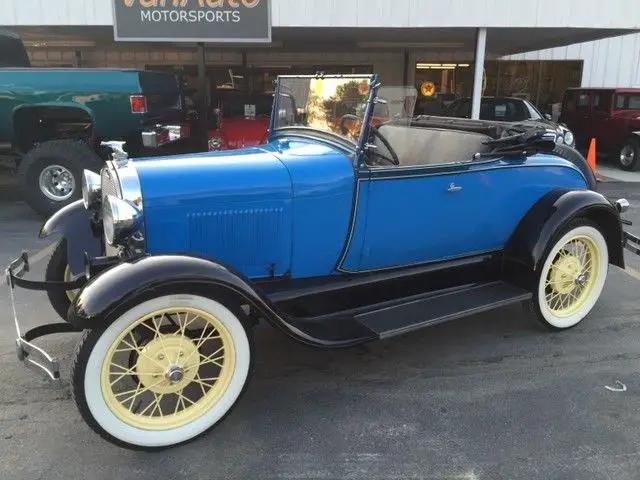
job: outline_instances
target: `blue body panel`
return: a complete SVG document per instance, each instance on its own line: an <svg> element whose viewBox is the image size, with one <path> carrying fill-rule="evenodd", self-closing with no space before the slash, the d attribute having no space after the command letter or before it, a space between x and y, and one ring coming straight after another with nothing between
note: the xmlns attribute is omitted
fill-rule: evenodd
<svg viewBox="0 0 640 480"><path fill-rule="evenodd" d="M445 166L397 167L355 170L353 157L333 146L314 139L275 137L267 145L237 150L135 160L142 188L147 252L151 254L184 253L204 255L231 266L250 279L288 275L295 279L353 272L369 272L501 250L524 215L544 195L555 188L585 189L587 184L579 170L569 161L550 155L537 155L521 161L498 160ZM451 183L463 188L453 194L447 190Z"/></svg>
<svg viewBox="0 0 640 480"><path fill-rule="evenodd" d="M187 252L207 256L234 267L249 278L259 278L289 274L295 277L311 277L331 274L344 247L350 225L355 181L353 163L345 154L331 147L311 141L290 140L290 142L276 141L264 146L230 151L140 159L135 162L144 200L145 235L147 240L147 251L151 254Z"/></svg>
<svg viewBox="0 0 640 480"><path fill-rule="evenodd" d="M204 255L233 266L248 277L264 277L273 274L282 275L289 271L291 258L292 198L291 180L286 167L272 154L257 148L249 148L241 150L155 158L136 161L144 203L145 234L148 254L173 253L188 253Z"/></svg>
<svg viewBox="0 0 640 480"><path fill-rule="evenodd" d="M530 208L546 193L558 187L586 189L586 182L579 170L569 162L554 156L539 155L520 162L497 160L488 162L470 163L443 171L442 167L408 168L404 174L399 167L359 175L357 214L350 243L339 270L347 272L373 271L425 263L501 250L519 222ZM462 188L455 192L448 192L451 183Z"/></svg>
<svg viewBox="0 0 640 480"><path fill-rule="evenodd" d="M332 273L345 246L351 222L355 183L353 160L334 148L312 141L292 138L288 140L277 140L268 146L288 169L293 184L293 211L291 263L291 276L298 278L328 275Z"/></svg>

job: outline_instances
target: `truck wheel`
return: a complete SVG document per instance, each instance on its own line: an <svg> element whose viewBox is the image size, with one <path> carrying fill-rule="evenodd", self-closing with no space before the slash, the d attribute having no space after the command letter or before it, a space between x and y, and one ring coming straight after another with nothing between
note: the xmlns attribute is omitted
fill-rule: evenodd
<svg viewBox="0 0 640 480"><path fill-rule="evenodd" d="M108 441L126 448L148 450L161 449L191 441L220 423L234 406L245 389L252 370L254 353L251 330L230 310L215 300L192 294L169 294L148 300L121 312L108 327L86 331L76 351L72 369L72 391L79 412L90 427Z"/></svg>
<svg viewBox="0 0 640 480"><path fill-rule="evenodd" d="M52 214L81 197L82 171L88 169L98 173L103 164L103 160L83 142L75 140L53 140L37 145L24 155L20 162L18 173L18 181L24 198L31 208L40 215L47 216Z"/></svg>
<svg viewBox="0 0 640 480"><path fill-rule="evenodd" d="M617 162L620 169L628 171L637 170L640 165L638 162L640 155L640 141L636 138L629 138L621 148L618 155Z"/></svg>
<svg viewBox="0 0 640 480"><path fill-rule="evenodd" d="M46 267L45 276L45 281L72 281L73 277L67 263L67 248L65 239L60 239L57 244ZM49 290L47 293L51 305L58 315L66 321L69 306L77 294L78 290L71 290L67 291L57 290Z"/></svg>
<svg viewBox="0 0 640 480"><path fill-rule="evenodd" d="M533 294L531 305L538 319L549 329L556 331L569 329L581 322L591 310L597 301L603 289L607 275L609 260L607 242L596 224L586 219L578 218L573 220L555 235L548 247L544 259L544 263L539 273L537 287Z"/></svg>

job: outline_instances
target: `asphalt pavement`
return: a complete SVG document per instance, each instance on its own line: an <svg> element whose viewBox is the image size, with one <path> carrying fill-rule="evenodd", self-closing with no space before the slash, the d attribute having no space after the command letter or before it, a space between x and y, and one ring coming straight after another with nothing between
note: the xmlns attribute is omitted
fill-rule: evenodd
<svg viewBox="0 0 640 480"><path fill-rule="evenodd" d="M39 342L63 360L63 382L57 389L17 361L14 351L14 335L6 288L0 291L0 391L0 479L9 479L267 479L555 479L640 479L640 325L639 321L640 261L628 256L628 272L611 266L603 295L588 319L570 331L552 334L541 327L523 307L515 306L422 330L409 335L341 351L320 351L298 345L263 324L256 329L257 365L249 389L229 417L217 428L196 442L160 453L136 453L107 444L83 423L72 401L68 384L69 360L79 335L56 335ZM50 242L36 239L41 220L24 205L8 196L0 199L0 262L3 266L23 249L39 252ZM17 291L18 309L28 326L56 320L44 293ZM600 188L612 196L626 196L633 204L627 216L637 224L628 228L640 235L640 184L604 182ZM33 278L42 277L46 256L31 271ZM626 391L610 391L617 379L625 385Z"/></svg>

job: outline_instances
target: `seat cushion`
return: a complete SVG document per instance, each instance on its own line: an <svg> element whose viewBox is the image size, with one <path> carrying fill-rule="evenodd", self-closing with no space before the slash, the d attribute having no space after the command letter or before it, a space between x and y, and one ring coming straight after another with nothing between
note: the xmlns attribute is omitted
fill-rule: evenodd
<svg viewBox="0 0 640 480"><path fill-rule="evenodd" d="M385 137L398 155L401 166L416 165L428 165L445 164L457 162L471 161L474 154L488 152L491 147L484 145L483 141L492 140L489 136L480 133L433 128L414 127L403 125L384 124L377 129ZM375 146L384 154L387 150L382 142L376 137Z"/></svg>

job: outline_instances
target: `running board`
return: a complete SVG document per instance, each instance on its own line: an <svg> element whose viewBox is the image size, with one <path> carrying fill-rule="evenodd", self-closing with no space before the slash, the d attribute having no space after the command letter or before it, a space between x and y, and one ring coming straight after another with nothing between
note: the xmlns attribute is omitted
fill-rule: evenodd
<svg viewBox="0 0 640 480"><path fill-rule="evenodd" d="M380 338L388 338L415 330L512 304L532 299L531 292L505 282L498 281L476 285L471 287L450 292L413 299L407 302L388 306L356 314L354 318L357 322L378 334Z"/></svg>

